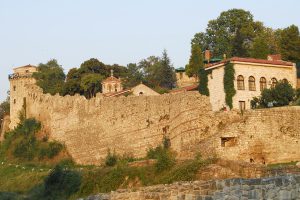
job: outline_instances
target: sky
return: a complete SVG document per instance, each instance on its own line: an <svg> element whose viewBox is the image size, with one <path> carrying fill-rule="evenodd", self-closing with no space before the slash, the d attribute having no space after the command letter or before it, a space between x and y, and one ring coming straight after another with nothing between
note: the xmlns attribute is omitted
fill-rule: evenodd
<svg viewBox="0 0 300 200"><path fill-rule="evenodd" d="M300 0L288 0L282 1L274 0L165 0L56 0L0 0L0 102L6 98L9 87L8 74L12 73L13 68L29 64L36 65L44 63L53 58L57 59L67 73L70 68L79 67L82 62L90 58L96 58L106 64L112 64L116 63L125 66L129 63L134 63L153 55L160 56L165 48L175 68L185 66L190 56L190 41L194 34L205 30L209 20L217 18L221 12L234 8L241 8L249 11L254 15L254 19L263 22L267 26L274 28L284 28L292 24L300 26L300 19L299 12Z"/></svg>

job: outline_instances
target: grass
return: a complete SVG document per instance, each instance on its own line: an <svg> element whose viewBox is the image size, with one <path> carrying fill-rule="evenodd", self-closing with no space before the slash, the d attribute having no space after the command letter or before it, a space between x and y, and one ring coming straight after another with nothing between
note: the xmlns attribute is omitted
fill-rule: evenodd
<svg viewBox="0 0 300 200"><path fill-rule="evenodd" d="M298 161L291 161L293 162L281 163L269 164L266 166L270 169L280 169L285 167L294 166L296 165Z"/></svg>
<svg viewBox="0 0 300 200"><path fill-rule="evenodd" d="M46 175L49 174L47 170L42 171L36 170L32 171L33 168L28 166L23 168L19 166L13 165L4 164L4 165L0 164L0 192L14 192L23 193L27 191L33 187L34 186L41 183Z"/></svg>

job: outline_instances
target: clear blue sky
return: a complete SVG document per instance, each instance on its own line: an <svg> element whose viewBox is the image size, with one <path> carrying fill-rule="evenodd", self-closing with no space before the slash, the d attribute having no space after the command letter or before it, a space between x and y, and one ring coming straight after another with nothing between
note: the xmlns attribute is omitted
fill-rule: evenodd
<svg viewBox="0 0 300 200"><path fill-rule="evenodd" d="M256 20L262 21L268 26L275 28L282 28L292 24L300 26L300 19L299 12L300 0L287 0L283 1L267 0L157 0L53 0L0 0L0 101L4 100L9 86L7 75L12 72L12 68L28 64L36 65L41 62L45 62L52 58L56 58L66 71L73 67L78 67L83 61L92 57L97 58L107 64L117 63L123 65L138 61L151 55L160 55L165 47L175 67L183 66L187 63L190 52L190 40L196 32L204 31L208 21L217 17L221 11L225 11L231 8L241 8L251 11Z"/></svg>

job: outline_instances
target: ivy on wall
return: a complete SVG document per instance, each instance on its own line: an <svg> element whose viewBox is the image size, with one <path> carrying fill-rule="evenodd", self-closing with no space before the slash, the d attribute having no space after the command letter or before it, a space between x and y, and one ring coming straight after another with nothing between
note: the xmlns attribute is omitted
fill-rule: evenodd
<svg viewBox="0 0 300 200"><path fill-rule="evenodd" d="M198 74L200 81L199 80L199 85L198 89L200 94L204 95L209 96L208 81L208 74L206 70L202 67L200 67L199 72L199 76Z"/></svg>
<svg viewBox="0 0 300 200"><path fill-rule="evenodd" d="M232 109L233 107L233 103L232 99L233 97L236 93L236 91L234 87L234 81L235 71L233 65L233 64L228 62L225 66L224 71L224 82L225 100L226 104Z"/></svg>

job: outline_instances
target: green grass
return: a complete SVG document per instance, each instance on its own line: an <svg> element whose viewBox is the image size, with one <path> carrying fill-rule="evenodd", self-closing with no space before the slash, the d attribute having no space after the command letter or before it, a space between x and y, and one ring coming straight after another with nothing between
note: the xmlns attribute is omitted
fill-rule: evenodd
<svg viewBox="0 0 300 200"><path fill-rule="evenodd" d="M291 166L295 166L296 165L298 161L293 161L291 162L285 163L281 163L269 164L266 166L270 169L278 169Z"/></svg>
<svg viewBox="0 0 300 200"><path fill-rule="evenodd" d="M26 166L24 170L22 167L16 167L16 165L10 165L6 164L2 166L0 162L0 192L18 192L23 193L27 191L36 185L42 182L44 178L48 173L49 172L45 169L44 171L40 171L36 169L36 167L34 171L31 170L34 168Z"/></svg>

